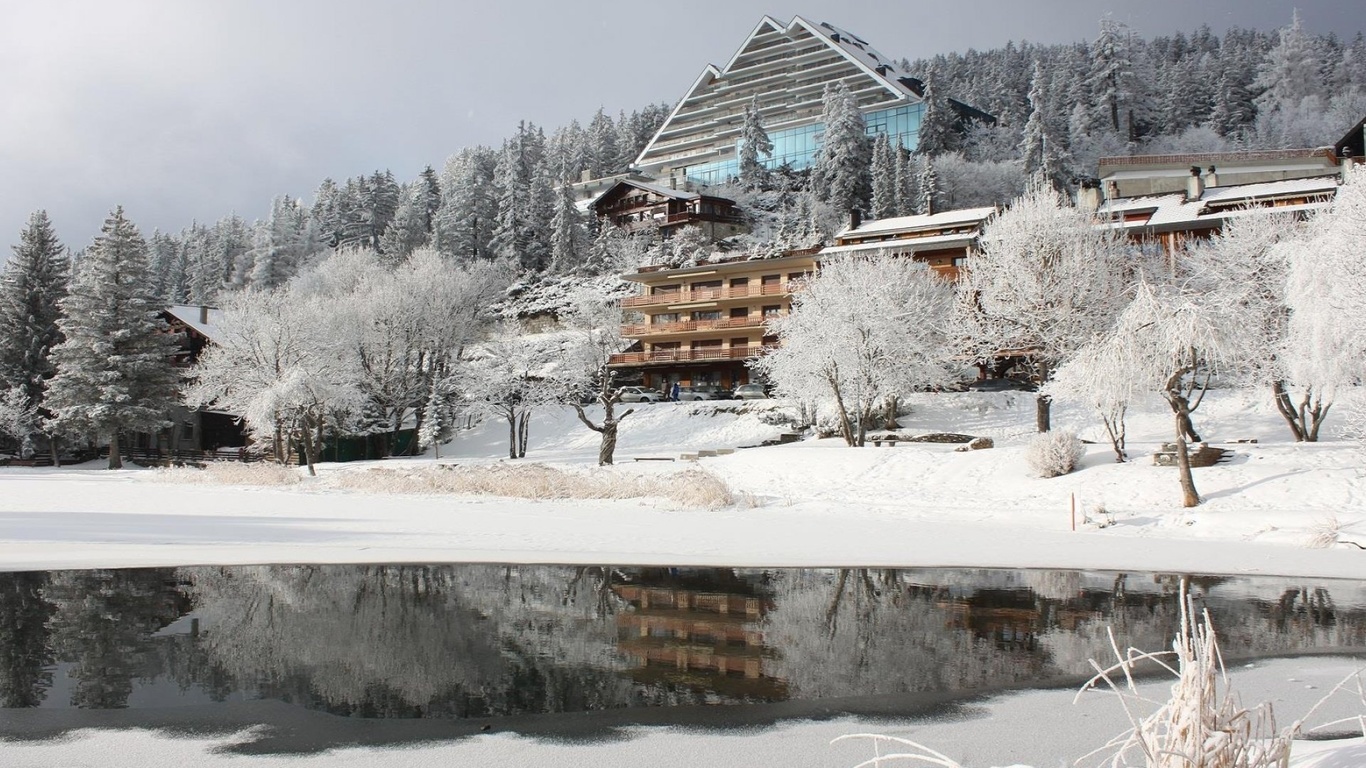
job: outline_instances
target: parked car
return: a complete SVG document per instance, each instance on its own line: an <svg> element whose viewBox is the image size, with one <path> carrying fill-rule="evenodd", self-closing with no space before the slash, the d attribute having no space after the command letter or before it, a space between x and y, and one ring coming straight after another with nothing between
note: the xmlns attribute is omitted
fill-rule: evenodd
<svg viewBox="0 0 1366 768"><path fill-rule="evenodd" d="M620 401L628 403L650 403L659 402L665 399L660 392L640 386L627 386L620 389Z"/></svg>
<svg viewBox="0 0 1366 768"><path fill-rule="evenodd" d="M715 385L698 385L679 388L679 401L691 401L714 400L730 399L734 396L731 391Z"/></svg>
<svg viewBox="0 0 1366 768"><path fill-rule="evenodd" d="M749 383L737 387L734 392L734 396L739 399L745 400L758 399L766 399L768 394L764 385L757 383Z"/></svg>
<svg viewBox="0 0 1366 768"><path fill-rule="evenodd" d="M984 392L1015 391L1033 391L1037 388L1030 382L1012 378L989 378L973 381L967 385L967 391Z"/></svg>

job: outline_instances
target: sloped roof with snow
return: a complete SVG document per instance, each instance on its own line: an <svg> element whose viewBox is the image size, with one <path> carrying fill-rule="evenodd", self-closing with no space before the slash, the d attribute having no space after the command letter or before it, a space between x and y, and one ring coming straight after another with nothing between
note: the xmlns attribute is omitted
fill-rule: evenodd
<svg viewBox="0 0 1366 768"><path fill-rule="evenodd" d="M207 308L207 323L200 322L201 312L206 308L196 305L170 305L166 311L176 319L211 341L214 337L214 326L222 323L223 311L212 307Z"/></svg>
<svg viewBox="0 0 1366 768"><path fill-rule="evenodd" d="M836 235L838 240L861 238L879 235L891 235L938 229L961 225L980 224L997 211L996 207L980 207L954 210L935 214L925 214L872 220L864 222L856 228L847 228Z"/></svg>
<svg viewBox="0 0 1366 768"><path fill-rule="evenodd" d="M1170 194L1118 199L1105 202L1097 212L1101 220L1110 219L1111 225L1124 229L1148 228L1169 231L1219 226L1224 220L1254 212L1269 210L1264 204L1280 200L1306 198L1305 202L1276 205L1273 210L1280 212L1315 210L1329 206L1327 198L1335 194L1338 186L1336 177L1319 177L1210 188L1206 189L1200 198L1189 201L1184 194Z"/></svg>
<svg viewBox="0 0 1366 768"><path fill-rule="evenodd" d="M587 201L587 208L591 208L608 195L622 186L628 186L651 192L669 198L681 200L695 200L703 197L698 193L677 189L659 184L630 179L623 179L609 186Z"/></svg>

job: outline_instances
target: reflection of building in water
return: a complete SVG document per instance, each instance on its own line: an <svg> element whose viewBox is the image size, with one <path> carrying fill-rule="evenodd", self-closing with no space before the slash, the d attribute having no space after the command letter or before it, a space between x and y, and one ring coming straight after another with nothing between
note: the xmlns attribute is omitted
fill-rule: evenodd
<svg viewBox="0 0 1366 768"><path fill-rule="evenodd" d="M612 591L632 608L616 615L618 650L636 664L629 674L635 682L649 686L685 687L690 690L727 699L774 701L787 699L787 683L773 676L769 667L775 651L765 645L759 623L772 607L771 599L758 591L757 585L736 576L733 571L709 569L683 572L661 569L640 571L632 583L612 585Z"/></svg>

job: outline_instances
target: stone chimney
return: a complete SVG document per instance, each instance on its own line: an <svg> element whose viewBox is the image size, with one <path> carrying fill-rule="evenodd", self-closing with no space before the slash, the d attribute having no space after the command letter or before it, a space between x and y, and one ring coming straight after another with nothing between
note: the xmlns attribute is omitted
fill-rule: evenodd
<svg viewBox="0 0 1366 768"><path fill-rule="evenodd" d="M861 210L852 207L849 211L849 229L854 230L861 226L863 220Z"/></svg>
<svg viewBox="0 0 1366 768"><path fill-rule="evenodd" d="M1190 170L1190 176L1187 181L1186 197L1187 201L1194 201L1198 200L1203 196L1204 188L1202 177L1202 169L1198 166L1192 166Z"/></svg>
<svg viewBox="0 0 1366 768"><path fill-rule="evenodd" d="M1207 189L1220 186L1215 166L1211 165L1206 169L1204 180L1204 187Z"/></svg>
<svg viewBox="0 0 1366 768"><path fill-rule="evenodd" d="M1100 206L1101 198L1101 194L1099 186L1099 181L1094 179L1083 179L1080 184L1077 194L1077 207L1088 212L1096 212Z"/></svg>
<svg viewBox="0 0 1366 768"><path fill-rule="evenodd" d="M207 325L208 321L209 307L206 305L200 305L199 310L199 321L201 325Z"/></svg>

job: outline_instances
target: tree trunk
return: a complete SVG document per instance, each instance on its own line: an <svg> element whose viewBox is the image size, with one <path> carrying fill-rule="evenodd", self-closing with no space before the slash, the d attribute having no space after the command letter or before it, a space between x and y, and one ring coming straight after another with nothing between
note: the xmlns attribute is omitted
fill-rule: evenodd
<svg viewBox="0 0 1366 768"><path fill-rule="evenodd" d="M56 467L60 467L60 461L58 451L59 448L58 439L55 434L53 435L49 435L49 441L51 456L52 466Z"/></svg>
<svg viewBox="0 0 1366 768"><path fill-rule="evenodd" d="M1175 402L1172 407L1176 409L1176 449L1180 481L1183 497L1183 506L1187 508L1194 507L1200 504L1201 500L1193 481L1189 455L1186 439L1186 426L1189 422L1189 415L1181 410Z"/></svg>
<svg viewBox="0 0 1366 768"><path fill-rule="evenodd" d="M1127 461L1126 441L1125 407L1120 407L1108 413L1102 413L1103 422L1115 453L1117 463L1123 463Z"/></svg>
<svg viewBox="0 0 1366 768"><path fill-rule="evenodd" d="M1316 397L1312 388L1307 389L1297 406L1292 400L1283 380L1277 380L1272 383L1273 397L1278 410L1289 427L1297 442L1317 442L1320 427L1331 407L1331 403L1324 404L1321 395Z"/></svg>
<svg viewBox="0 0 1366 768"><path fill-rule="evenodd" d="M110 440L108 459L108 469L121 469L123 466L120 454L119 435L119 430L114 430Z"/></svg>
<svg viewBox="0 0 1366 768"><path fill-rule="evenodd" d="M1047 395L1041 394L1036 397L1036 430L1040 433L1045 433L1051 431L1051 398Z"/></svg>
<svg viewBox="0 0 1366 768"><path fill-rule="evenodd" d="M315 466L315 447L313 435L306 422L301 432L302 436L302 447L308 471L310 476L316 476Z"/></svg>
<svg viewBox="0 0 1366 768"><path fill-rule="evenodd" d="M529 433L529 420L530 412L524 410L519 418L518 433L518 453L517 458L524 458L526 453Z"/></svg>
<svg viewBox="0 0 1366 768"><path fill-rule="evenodd" d="M603 425L599 454L599 466L610 465L614 464L614 453L617 441L618 427L618 423L614 421L606 421Z"/></svg>
<svg viewBox="0 0 1366 768"><path fill-rule="evenodd" d="M509 431L509 458L514 460L518 458L517 451L518 438L517 421L517 413L514 411L508 415Z"/></svg>
<svg viewBox="0 0 1366 768"><path fill-rule="evenodd" d="M1188 410L1180 414L1179 418L1182 430L1187 439L1191 442L1197 443L1203 440L1195 430Z"/></svg>
<svg viewBox="0 0 1366 768"><path fill-rule="evenodd" d="M899 425L897 421L898 399L896 396L890 396L888 400L885 411L883 428L889 431L898 429Z"/></svg>
<svg viewBox="0 0 1366 768"><path fill-rule="evenodd" d="M852 423L838 387L831 377L830 381L835 398L842 434L848 446L853 448L857 445Z"/></svg>

